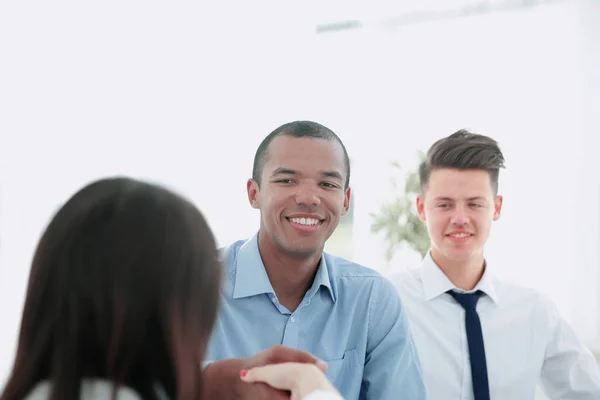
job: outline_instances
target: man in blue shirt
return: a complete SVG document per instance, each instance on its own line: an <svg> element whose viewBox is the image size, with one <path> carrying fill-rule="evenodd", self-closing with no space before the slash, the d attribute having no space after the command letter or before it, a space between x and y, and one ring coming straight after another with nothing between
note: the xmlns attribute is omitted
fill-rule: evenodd
<svg viewBox="0 0 600 400"><path fill-rule="evenodd" d="M213 361L229 358L247 357L278 344L306 351L326 361L328 377L347 400L362 399L376 400L425 399L426 395L418 358L402 304L393 285L375 271L323 252L325 243L349 209L350 193L350 165L345 147L336 134L318 123L307 121L296 121L281 126L265 138L256 152L252 178L247 181L248 198L252 207L260 210L261 220L259 232L249 240L236 242L222 250L226 279L220 315L209 348L207 359Z"/></svg>

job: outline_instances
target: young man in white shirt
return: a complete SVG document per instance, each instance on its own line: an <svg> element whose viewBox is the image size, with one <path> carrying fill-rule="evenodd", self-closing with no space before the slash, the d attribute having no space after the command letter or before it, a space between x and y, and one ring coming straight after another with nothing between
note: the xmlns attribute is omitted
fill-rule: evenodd
<svg viewBox="0 0 600 400"><path fill-rule="evenodd" d="M421 192L416 201L419 217L427 224L431 247L421 267L395 278L395 282L408 312L430 400L533 400L538 382L550 399L600 400L600 373L591 352L579 341L575 333L561 317L553 302L531 289L501 281L494 276L484 257L484 248L493 222L501 216L502 198L498 193L499 170L504 167L504 158L496 141L488 137L462 130L436 142L429 150L426 159L420 167Z"/></svg>

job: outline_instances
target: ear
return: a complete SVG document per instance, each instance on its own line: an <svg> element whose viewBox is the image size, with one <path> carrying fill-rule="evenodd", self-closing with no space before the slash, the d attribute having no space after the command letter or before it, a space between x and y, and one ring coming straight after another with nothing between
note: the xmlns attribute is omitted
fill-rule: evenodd
<svg viewBox="0 0 600 400"><path fill-rule="evenodd" d="M345 192L344 199L344 203L342 212L342 216L344 216L348 213L350 205L351 192L351 188L349 187L348 187Z"/></svg>
<svg viewBox="0 0 600 400"><path fill-rule="evenodd" d="M247 193L249 202L252 208L258 209L260 208L259 201L258 197L260 189L258 183L252 179L248 179L247 184Z"/></svg>
<svg viewBox="0 0 600 400"><path fill-rule="evenodd" d="M500 218L502 205L503 203L503 198L501 195L497 195L494 204L494 211L493 220L496 221Z"/></svg>
<svg viewBox="0 0 600 400"><path fill-rule="evenodd" d="M416 196L416 206L419 219L424 222L426 221L426 217L424 200L424 196L420 194Z"/></svg>

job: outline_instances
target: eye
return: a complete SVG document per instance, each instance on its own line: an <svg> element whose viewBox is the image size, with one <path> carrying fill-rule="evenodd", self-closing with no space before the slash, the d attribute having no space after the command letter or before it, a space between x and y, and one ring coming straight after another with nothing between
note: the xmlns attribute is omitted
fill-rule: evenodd
<svg viewBox="0 0 600 400"><path fill-rule="evenodd" d="M334 189L334 188L338 188L338 185L327 182L322 182L321 185L327 188Z"/></svg>
<svg viewBox="0 0 600 400"><path fill-rule="evenodd" d="M443 204L438 204L437 207L440 208L448 208L449 206L448 204L442 203Z"/></svg>
<svg viewBox="0 0 600 400"><path fill-rule="evenodd" d="M483 205L476 203L471 203L470 206L472 207L479 208L483 207Z"/></svg>
<svg viewBox="0 0 600 400"><path fill-rule="evenodd" d="M293 180L289 179L280 179L275 181L277 182L275 183L289 184L293 183Z"/></svg>

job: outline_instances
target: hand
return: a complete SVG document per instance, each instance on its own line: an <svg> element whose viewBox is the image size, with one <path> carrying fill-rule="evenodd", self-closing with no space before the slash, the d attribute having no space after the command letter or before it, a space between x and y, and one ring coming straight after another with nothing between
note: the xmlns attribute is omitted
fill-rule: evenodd
<svg viewBox="0 0 600 400"><path fill-rule="evenodd" d="M240 371L271 364L290 362L305 363L318 365L324 372L326 365L311 354L279 345L277 345L248 358L227 359L211 363L204 368L203 375L203 398L208 399L237 400L249 399L286 400L290 398L288 392L275 389L263 383L244 383L240 378Z"/></svg>
<svg viewBox="0 0 600 400"><path fill-rule="evenodd" d="M243 371L241 375L243 380L250 383L259 382L265 383L272 387L277 389L291 391L291 400L301 400L311 393L318 390L326 390L340 395L321 370L314 364L307 364L290 362L288 363L275 364L252 368L247 371Z"/></svg>
<svg viewBox="0 0 600 400"><path fill-rule="evenodd" d="M314 364L325 373L327 369L327 364L309 353L287 347L280 345L276 345L249 358L245 359L248 365L247 369L273 364L288 363L292 362L297 363Z"/></svg>

